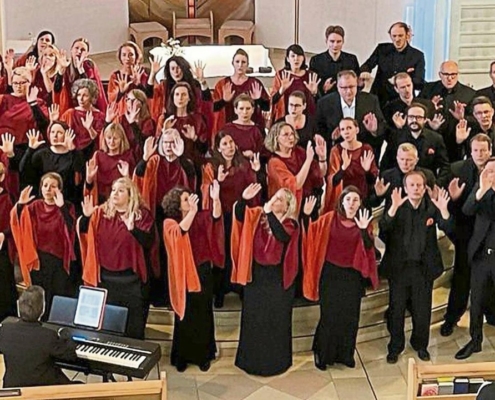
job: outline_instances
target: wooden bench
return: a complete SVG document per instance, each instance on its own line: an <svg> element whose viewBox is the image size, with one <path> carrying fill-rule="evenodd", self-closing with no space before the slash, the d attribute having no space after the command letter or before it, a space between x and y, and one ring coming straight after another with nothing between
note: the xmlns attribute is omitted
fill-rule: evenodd
<svg viewBox="0 0 495 400"><path fill-rule="evenodd" d="M21 396L5 397L1 399L12 400L21 400L25 399L36 400L74 400L78 399L95 400L167 400L167 395L166 374L162 371L160 380L135 381L129 382L103 383L73 384L67 385L32 387L21 388Z"/></svg>
<svg viewBox="0 0 495 400"><path fill-rule="evenodd" d="M255 27L255 25L252 21L232 20L228 20L223 23L219 30L218 37L219 44L225 44L226 37L232 36L236 36L241 38L244 40L244 44L252 44L252 40Z"/></svg>

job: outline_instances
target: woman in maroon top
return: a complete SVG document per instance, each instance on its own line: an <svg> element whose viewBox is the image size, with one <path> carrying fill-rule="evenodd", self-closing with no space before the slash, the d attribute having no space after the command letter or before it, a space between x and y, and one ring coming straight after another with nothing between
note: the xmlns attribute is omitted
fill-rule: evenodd
<svg viewBox="0 0 495 400"><path fill-rule="evenodd" d="M195 99L190 85L184 82L178 82L171 90L168 98L167 105L166 114L160 116L158 121L157 132L162 132L162 129L174 128L180 133L184 141L185 148L184 155L195 163L196 168L199 170L204 160L204 156L207 151L209 145L210 135L203 115L195 112Z"/></svg>
<svg viewBox="0 0 495 400"><path fill-rule="evenodd" d="M351 185L356 186L362 195L362 199L365 205L378 175L378 169L374 159L374 153L372 147L357 140L357 136L359 132L359 127L358 122L354 119L349 117L343 118L339 124L340 134L343 139L343 141L332 148L330 154L329 166L327 178L327 196L325 210L330 211L334 209L336 200L344 187Z"/></svg>
<svg viewBox="0 0 495 400"><path fill-rule="evenodd" d="M156 128L155 122L151 117L146 95L144 92L138 89L133 89L128 92L125 97L125 113L119 116L116 104L112 102L107 109L105 120L107 124L116 121L120 122L124 130L131 149L136 159L140 159L143 154L144 141L149 137L155 136Z"/></svg>
<svg viewBox="0 0 495 400"><path fill-rule="evenodd" d="M46 309L50 310L53 296L58 295L70 297L74 295L74 288L69 277L71 262L75 260L74 248L75 236L75 213L73 205L65 201L62 193L63 185L61 175L51 172L42 176L40 184L41 199L33 200L32 187L28 186L22 191L18 201L11 213L11 228L19 255L20 265L24 281L28 284L38 285L44 288L46 299Z"/></svg>
<svg viewBox="0 0 495 400"><path fill-rule="evenodd" d="M208 190L214 180L218 181L221 189L220 196L222 204L223 217L225 232L231 232L232 222L232 211L235 202L241 199L244 189L251 184L258 182L264 185L266 178L262 170L259 158L259 153L253 154L251 161L247 161L239 151L231 136L224 132L220 132L215 138L215 143L212 159L204 166L202 180L203 209L210 209ZM230 257L227 257L224 269L214 268L216 285L215 292L215 308L222 308L226 294L235 289L230 282L230 278L232 266ZM225 254L230 254L230 236L225 242ZM249 204L253 206L259 205L261 196L257 196Z"/></svg>
<svg viewBox="0 0 495 400"><path fill-rule="evenodd" d="M341 193L335 210L321 216L314 222L309 222L309 217L313 212L317 200L313 197L307 198L303 209L305 230L303 262L304 268L304 281L303 288L305 297L314 301L320 299L320 320L315 333L313 345L316 367L324 371L327 365L341 363L351 368L355 367L354 355L359 322L361 300L369 279L375 289L378 285L378 278L373 241L371 212L362 208L362 201L358 188L349 185Z"/></svg>
<svg viewBox="0 0 495 400"><path fill-rule="evenodd" d="M281 189L262 207L250 208L246 207L246 202L258 194L262 185L252 184L245 189L241 200L235 205L232 235L233 282L245 285L242 306L241 326L238 350L236 356L235 365L251 375L271 376L283 373L292 365L292 306L295 288L294 282L298 268L298 246L299 228L297 222L297 202L295 196L287 189Z"/></svg>
<svg viewBox="0 0 495 400"><path fill-rule="evenodd" d="M2 186L5 176L6 169L4 164L0 162L0 321L9 316L16 316L16 307L17 293L14 272L15 247L10 226L10 220L9 215L15 202L12 197Z"/></svg>
<svg viewBox="0 0 495 400"><path fill-rule="evenodd" d="M241 94L234 99L234 111L237 116L233 121L226 124L221 130L232 137L239 150L247 159L251 159L255 153L259 153L264 150L263 146L264 134L252 119L255 108L255 103L248 94Z"/></svg>
<svg viewBox="0 0 495 400"><path fill-rule="evenodd" d="M85 187L86 191L92 192L93 200L100 204L104 203L110 195L113 182L119 178L125 176L129 177L134 169L136 162L133 154L129 146L124 130L120 124L116 123L112 123L105 128L103 135L103 140L101 141L100 150L96 151L91 160L86 163L86 178Z"/></svg>
<svg viewBox="0 0 495 400"><path fill-rule="evenodd" d="M284 68L277 72L271 91L272 111L272 121L276 121L285 116L288 112L288 100L291 93L297 90L301 91L306 95L307 103L306 113L313 116L316 112L316 107L315 98L318 92L318 85L320 81L315 72L310 72L307 66L304 51L301 46L294 44L287 48Z"/></svg>
<svg viewBox="0 0 495 400"><path fill-rule="evenodd" d="M249 55L242 49L238 49L233 57L232 64L234 71L232 76L224 78L217 82L213 93L215 124L213 128L214 133L220 131L226 123L233 121L236 117L235 109L236 105L232 103L239 95L244 94L249 96L253 102L253 121L260 129L264 129L265 123L262 111L269 111L270 107L270 100L269 96L260 80L256 78L247 76L249 65Z"/></svg>
<svg viewBox="0 0 495 400"><path fill-rule="evenodd" d="M75 142L76 149L83 152L86 160L90 158L94 152L98 147L99 136L105 125L105 114L93 106L97 100L99 91L95 81L88 79L79 79L72 85L72 93L73 99L77 102L77 106L68 110L61 116L61 120L67 123L70 128L75 132ZM59 113L57 107L52 106L50 110L51 112L50 119L53 121L57 119Z"/></svg>
<svg viewBox="0 0 495 400"><path fill-rule="evenodd" d="M114 181L109 199L102 206L95 207L89 195L85 197L83 205L83 215L79 221L79 231L81 235L81 249L83 257L83 279L86 284L102 287L108 290L107 303L128 308L128 321L126 335L135 338L144 339L144 333L149 306L147 294L150 265L150 250L155 239L154 221L150 212L142 203L137 187L128 177L122 177Z"/></svg>
<svg viewBox="0 0 495 400"><path fill-rule="evenodd" d="M216 180L209 189L212 205L211 210L198 211L198 197L187 189L179 187L172 189L163 199L162 205L166 218L163 225L164 241L166 245L169 263L169 285L171 289L171 303L175 312L171 363L182 373L189 363L198 365L203 372L208 371L216 353L215 330L212 301L213 297L213 285L212 264L222 266L224 262L223 243L225 239L222 220L222 208L220 200L220 188Z"/></svg>

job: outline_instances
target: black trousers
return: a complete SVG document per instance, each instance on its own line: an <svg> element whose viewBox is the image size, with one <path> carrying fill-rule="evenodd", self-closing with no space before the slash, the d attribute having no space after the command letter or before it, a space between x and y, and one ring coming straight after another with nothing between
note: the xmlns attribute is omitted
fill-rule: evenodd
<svg viewBox="0 0 495 400"><path fill-rule="evenodd" d="M481 254L477 255L473 261L471 275L471 289L470 326L470 334L473 342L481 344L483 340L483 323L484 305L485 305L490 286L495 284L495 254L492 249L491 254L488 254L487 250L483 250Z"/></svg>
<svg viewBox="0 0 495 400"><path fill-rule="evenodd" d="M388 352L397 354L403 351L405 347L405 335L404 330L406 306L410 300L413 329L410 340L412 347L416 350L422 350L428 347L430 328L432 297L433 280L424 276L419 265L406 267L402 272L389 281L389 317L387 326L391 337L388 346Z"/></svg>

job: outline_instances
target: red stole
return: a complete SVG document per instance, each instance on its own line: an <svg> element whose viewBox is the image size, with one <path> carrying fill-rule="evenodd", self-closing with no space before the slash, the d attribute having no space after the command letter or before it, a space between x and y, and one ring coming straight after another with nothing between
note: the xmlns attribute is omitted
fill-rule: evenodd
<svg viewBox="0 0 495 400"><path fill-rule="evenodd" d="M74 143L77 150L82 150L89 146L93 140L92 140L88 131L83 125L82 120L86 118L86 111L83 111L73 108L68 110L62 115L61 120L67 123L74 131L75 135L75 139ZM105 115L97 109L92 110L94 120L92 125L96 132L100 135L105 126ZM97 148L99 143L98 135L94 140L96 144Z"/></svg>

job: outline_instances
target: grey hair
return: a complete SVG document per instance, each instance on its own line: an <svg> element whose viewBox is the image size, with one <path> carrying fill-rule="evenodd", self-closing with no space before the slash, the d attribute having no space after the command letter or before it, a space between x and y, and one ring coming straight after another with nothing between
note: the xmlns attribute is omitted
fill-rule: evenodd
<svg viewBox="0 0 495 400"><path fill-rule="evenodd" d="M99 90L97 85L92 79L82 78L84 79L79 79L74 82L71 89L72 98L76 100L78 92L82 89L87 88L91 99L92 104L95 104L97 100L99 94Z"/></svg>

